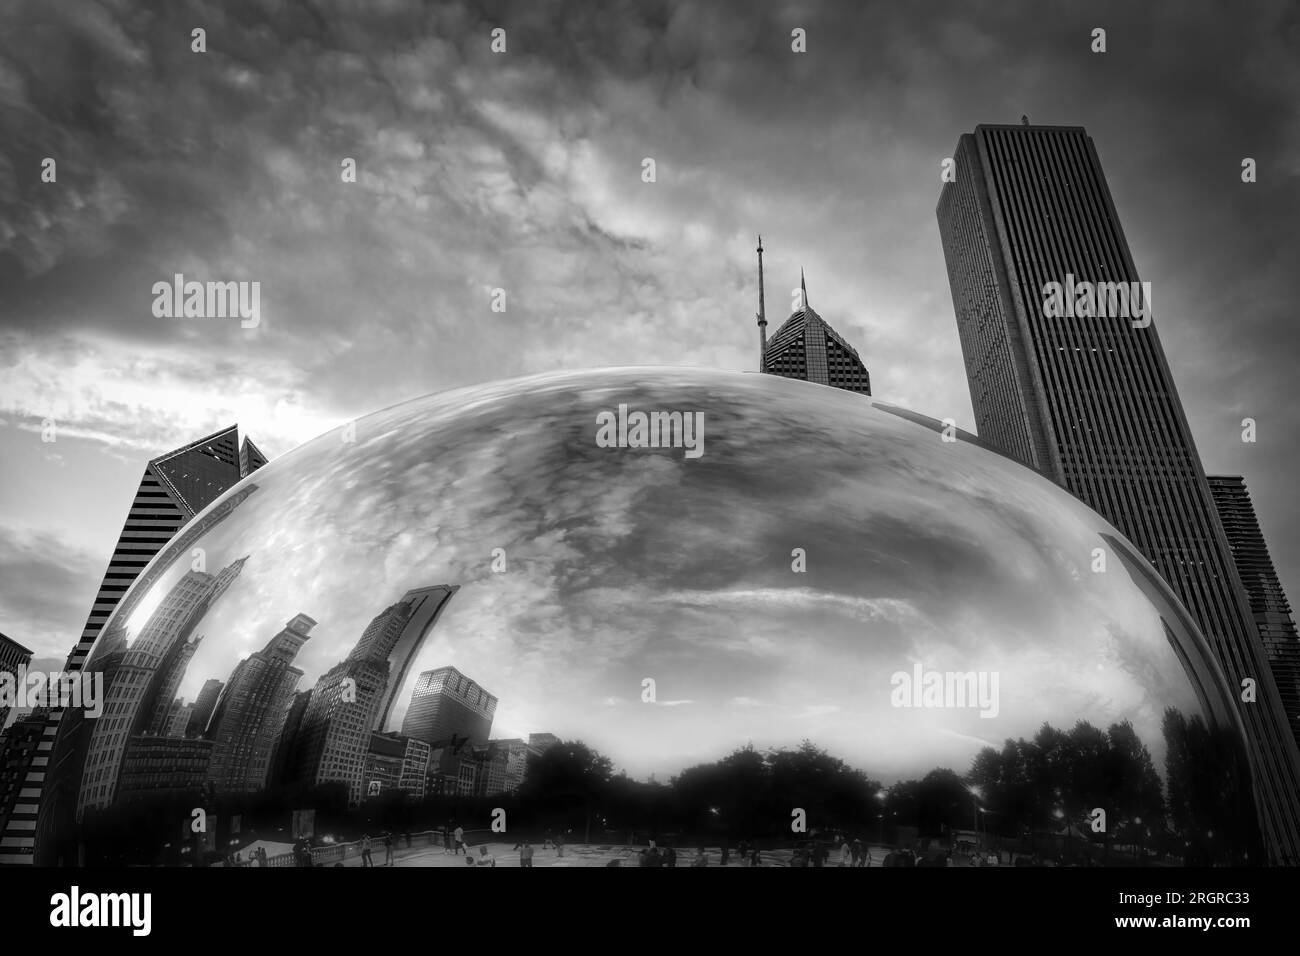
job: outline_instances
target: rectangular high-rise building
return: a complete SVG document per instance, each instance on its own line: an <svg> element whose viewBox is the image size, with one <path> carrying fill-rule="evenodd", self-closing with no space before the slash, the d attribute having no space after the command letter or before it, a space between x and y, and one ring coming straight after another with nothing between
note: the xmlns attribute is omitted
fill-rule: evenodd
<svg viewBox="0 0 1300 956"><path fill-rule="evenodd" d="M1300 742L1300 639L1289 603L1275 569L1257 518L1249 492L1242 476L1210 476L1208 480L1214 500L1224 527L1235 563L1250 602L1250 607L1294 737Z"/></svg>
<svg viewBox="0 0 1300 956"><path fill-rule="evenodd" d="M955 155L955 179L943 185L937 213L979 438L1042 472L1091 506L1132 540L1171 585L1209 640L1233 688L1252 677L1260 690L1256 703L1242 703L1264 839L1273 862L1300 863L1300 760L1176 390L1150 312L1149 286L1142 287L1093 143L1083 128L1028 126L981 126L960 138Z"/></svg>
<svg viewBox="0 0 1300 956"><path fill-rule="evenodd" d="M446 666L421 673L418 677L400 734L423 740L435 746L441 746L455 739L482 746L487 744L498 699L454 667Z"/></svg>

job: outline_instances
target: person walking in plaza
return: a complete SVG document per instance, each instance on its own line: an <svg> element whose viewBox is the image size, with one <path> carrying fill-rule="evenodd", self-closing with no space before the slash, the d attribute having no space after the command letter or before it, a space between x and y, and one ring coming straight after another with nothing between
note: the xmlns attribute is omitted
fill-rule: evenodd
<svg viewBox="0 0 1300 956"><path fill-rule="evenodd" d="M373 866L373 862L371 854L371 843L369 835L364 833L360 843L362 866Z"/></svg>
<svg viewBox="0 0 1300 956"><path fill-rule="evenodd" d="M520 853L520 864L521 868L533 868L534 848L530 845L528 841L524 841Z"/></svg>
<svg viewBox="0 0 1300 956"><path fill-rule="evenodd" d="M392 866L394 857L393 852L393 840L391 832L385 831L383 839L385 850L385 866Z"/></svg>
<svg viewBox="0 0 1300 956"><path fill-rule="evenodd" d="M464 829L458 824L453 831L454 849L454 855L459 855L463 852L466 852L464 842Z"/></svg>

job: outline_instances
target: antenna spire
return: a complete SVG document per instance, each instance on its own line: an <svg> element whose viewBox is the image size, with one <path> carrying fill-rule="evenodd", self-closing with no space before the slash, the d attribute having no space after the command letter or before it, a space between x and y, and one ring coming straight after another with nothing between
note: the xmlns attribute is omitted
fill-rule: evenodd
<svg viewBox="0 0 1300 956"><path fill-rule="evenodd" d="M806 285L803 268L801 266L801 281L802 301L803 309L806 311L810 309L806 287Z"/></svg>
<svg viewBox="0 0 1300 956"><path fill-rule="evenodd" d="M760 308L756 318L760 333L760 353L759 372L764 371L765 365L766 341L767 335L766 331L767 323L765 312L765 297L763 271L763 249L760 234L757 247Z"/></svg>

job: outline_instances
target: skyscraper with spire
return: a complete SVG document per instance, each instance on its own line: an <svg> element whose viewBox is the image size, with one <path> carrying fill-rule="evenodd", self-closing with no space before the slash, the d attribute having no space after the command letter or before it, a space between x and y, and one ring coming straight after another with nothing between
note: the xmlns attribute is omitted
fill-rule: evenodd
<svg viewBox="0 0 1300 956"><path fill-rule="evenodd" d="M765 303L761 235L758 244L760 309L757 318L760 335L760 371L871 395L869 374L857 351L814 311L809 304L805 277L801 268L800 306L777 330L769 341L766 330Z"/></svg>

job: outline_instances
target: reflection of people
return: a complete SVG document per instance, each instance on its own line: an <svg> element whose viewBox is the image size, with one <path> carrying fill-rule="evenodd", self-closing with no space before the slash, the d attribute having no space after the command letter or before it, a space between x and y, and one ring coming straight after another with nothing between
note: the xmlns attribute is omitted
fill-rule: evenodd
<svg viewBox="0 0 1300 956"><path fill-rule="evenodd" d="M485 844L480 847L480 855L476 863L477 866L484 867L496 867L496 862L495 857L489 853L488 847Z"/></svg>
<svg viewBox="0 0 1300 956"><path fill-rule="evenodd" d="M362 862L362 866L373 866L373 861L371 855L371 842L368 834L363 834L360 844Z"/></svg>
<svg viewBox="0 0 1300 956"><path fill-rule="evenodd" d="M449 826L445 825L442 828L442 836L444 848L444 854L448 855L452 853L451 840L451 831Z"/></svg>
<svg viewBox="0 0 1300 956"><path fill-rule="evenodd" d="M391 833L386 831L384 835L385 859L385 866L389 866L393 865L393 839Z"/></svg>
<svg viewBox="0 0 1300 956"><path fill-rule="evenodd" d="M455 856L465 851L464 838L464 832L461 826L457 825L453 832L454 847L453 851Z"/></svg>
<svg viewBox="0 0 1300 956"><path fill-rule="evenodd" d="M524 841L520 853L520 864L521 868L533 868L534 847L532 848L528 841Z"/></svg>
<svg viewBox="0 0 1300 956"><path fill-rule="evenodd" d="M564 853L564 833L558 833L555 838L555 846L558 857L563 857Z"/></svg>
<svg viewBox="0 0 1300 956"><path fill-rule="evenodd" d="M701 846L695 859L691 864L692 867L707 867L707 854L705 848Z"/></svg>
<svg viewBox="0 0 1300 956"><path fill-rule="evenodd" d="M839 865L842 867L847 867L851 865L853 856L851 848L847 840L844 840L840 848L840 860Z"/></svg>

